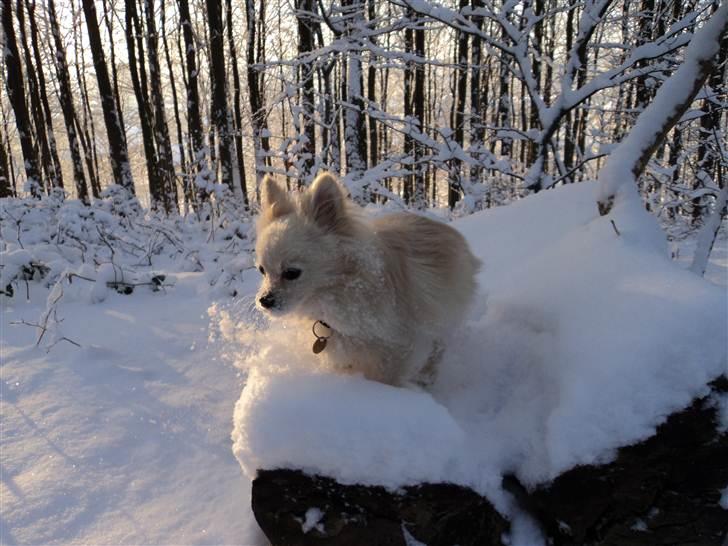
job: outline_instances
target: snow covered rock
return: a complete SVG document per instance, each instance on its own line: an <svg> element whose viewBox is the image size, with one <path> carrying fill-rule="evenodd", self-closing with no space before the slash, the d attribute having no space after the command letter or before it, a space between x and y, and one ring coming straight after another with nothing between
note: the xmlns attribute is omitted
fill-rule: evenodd
<svg viewBox="0 0 728 546"><path fill-rule="evenodd" d="M722 545L728 537L728 508L722 500L728 488L728 435L721 427L720 408L714 398L728 396L728 379L724 376L711 384L712 395L698 399L688 408L669 417L648 440L620 449L614 462L603 465L578 466L530 493L513 475L504 479L505 488L514 494L521 508L538 520L551 544L565 546L589 544L604 546L647 546L670 544ZM413 538L429 546L458 544L507 545L509 525L486 499L467 488L444 483L413 486L392 492L378 486L344 485L330 478L284 469L259 471L253 483L252 504L256 520L273 545L345 544L358 545L407 544L403 528Z"/></svg>

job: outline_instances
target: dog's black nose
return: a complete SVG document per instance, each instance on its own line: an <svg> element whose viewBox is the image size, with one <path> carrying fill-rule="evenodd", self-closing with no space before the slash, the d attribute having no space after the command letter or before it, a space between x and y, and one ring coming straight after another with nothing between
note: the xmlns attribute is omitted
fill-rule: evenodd
<svg viewBox="0 0 728 546"><path fill-rule="evenodd" d="M275 302L275 299L271 293L267 293L259 299L259 303L260 303L262 307L268 309L274 306Z"/></svg>

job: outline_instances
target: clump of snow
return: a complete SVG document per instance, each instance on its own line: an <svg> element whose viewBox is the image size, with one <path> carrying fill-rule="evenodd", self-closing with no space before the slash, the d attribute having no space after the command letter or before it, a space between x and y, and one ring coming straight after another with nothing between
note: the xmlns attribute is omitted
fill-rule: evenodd
<svg viewBox="0 0 728 546"><path fill-rule="evenodd" d="M323 518L324 514L318 507L313 507L308 509L304 517L304 521L301 524L304 535L314 529L323 532L323 527L320 523L321 519Z"/></svg>
<svg viewBox="0 0 728 546"><path fill-rule="evenodd" d="M720 506L726 510L728 510L728 487L722 491L722 494L720 500Z"/></svg>
<svg viewBox="0 0 728 546"><path fill-rule="evenodd" d="M446 409L424 393L400 389L364 380L358 377L335 374L287 373L276 372L267 374L255 369L248 378L243 394L235 407L234 451L247 475L253 477L257 468L297 467L313 473L336 476L344 483L363 483L387 485L395 488L402 484L431 480L443 481L448 479L457 457L465 448L465 434ZM254 415L266 417L262 419L248 419Z"/></svg>
<svg viewBox="0 0 728 546"><path fill-rule="evenodd" d="M687 406L696 396L705 395L707 382L728 370L724 337L727 325L724 290L670 262L665 238L653 218L636 203L617 207L609 219L597 216L594 183L584 183L535 195L512 205L464 218L456 223L486 266L479 278L483 293L473 305L472 315L446 347L439 377L430 392L393 387L319 369L314 355L297 350L299 336L310 336L309 329L262 324L242 329L232 319L228 335L241 338L240 366L252 371L235 411L235 453L249 477L259 468L291 467L329 475L344 483L380 484L391 488L422 481L447 481L467 485L488 496L500 510L509 511L509 501L500 488L501 475L513 472L528 486L544 483L575 465L608 462L618 448L648 438L669 414Z"/></svg>
<svg viewBox="0 0 728 546"><path fill-rule="evenodd" d="M723 393L717 394L717 393L712 396L711 402L717 411L717 421L718 431L722 433L728 433L728 393Z"/></svg>

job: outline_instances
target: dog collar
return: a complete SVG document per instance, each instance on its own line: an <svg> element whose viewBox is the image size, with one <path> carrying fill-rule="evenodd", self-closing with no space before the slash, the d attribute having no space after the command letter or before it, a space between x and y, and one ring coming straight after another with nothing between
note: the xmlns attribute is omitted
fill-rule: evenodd
<svg viewBox="0 0 728 546"><path fill-rule="evenodd" d="M322 335L319 333L317 333L317 325L320 325L330 331L332 331L331 327L326 323L320 320L318 320L313 323L312 330L313 335L317 338L313 345L312 349L314 354L318 354L322 352L326 347L328 338L331 337L331 334L327 335Z"/></svg>

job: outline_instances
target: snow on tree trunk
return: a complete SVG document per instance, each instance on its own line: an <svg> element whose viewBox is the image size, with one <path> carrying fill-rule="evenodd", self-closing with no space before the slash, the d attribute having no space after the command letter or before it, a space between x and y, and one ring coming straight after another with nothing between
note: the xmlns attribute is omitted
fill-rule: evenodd
<svg viewBox="0 0 728 546"><path fill-rule="evenodd" d="M705 272L712 248L723 218L725 215L728 198L728 184L721 189L717 196L714 209L699 232L696 248L690 270L699 275L703 276Z"/></svg>
<svg viewBox="0 0 728 546"><path fill-rule="evenodd" d="M354 181L361 179L367 167L366 149L367 133L364 115L364 101L362 77L362 62L361 53L355 46L359 34L363 29L365 24L364 11L364 4L362 0L352 0L344 6L344 11L347 15L346 35L352 41L347 63L346 96L347 102L344 115L344 134L346 161L349 180ZM363 188L352 188L354 197L363 197L362 192Z"/></svg>
<svg viewBox="0 0 728 546"><path fill-rule="evenodd" d="M685 59L678 69L659 89L652 103L640 114L634 127L630 133L610 155L599 175L600 185L597 198L597 203L600 215L604 216L610 212L618 195L622 197L637 197L637 180L654 152L663 141L667 133L686 111L710 72L719 49L721 37L728 26L728 3L723 3L704 26L695 34L685 53Z"/></svg>

